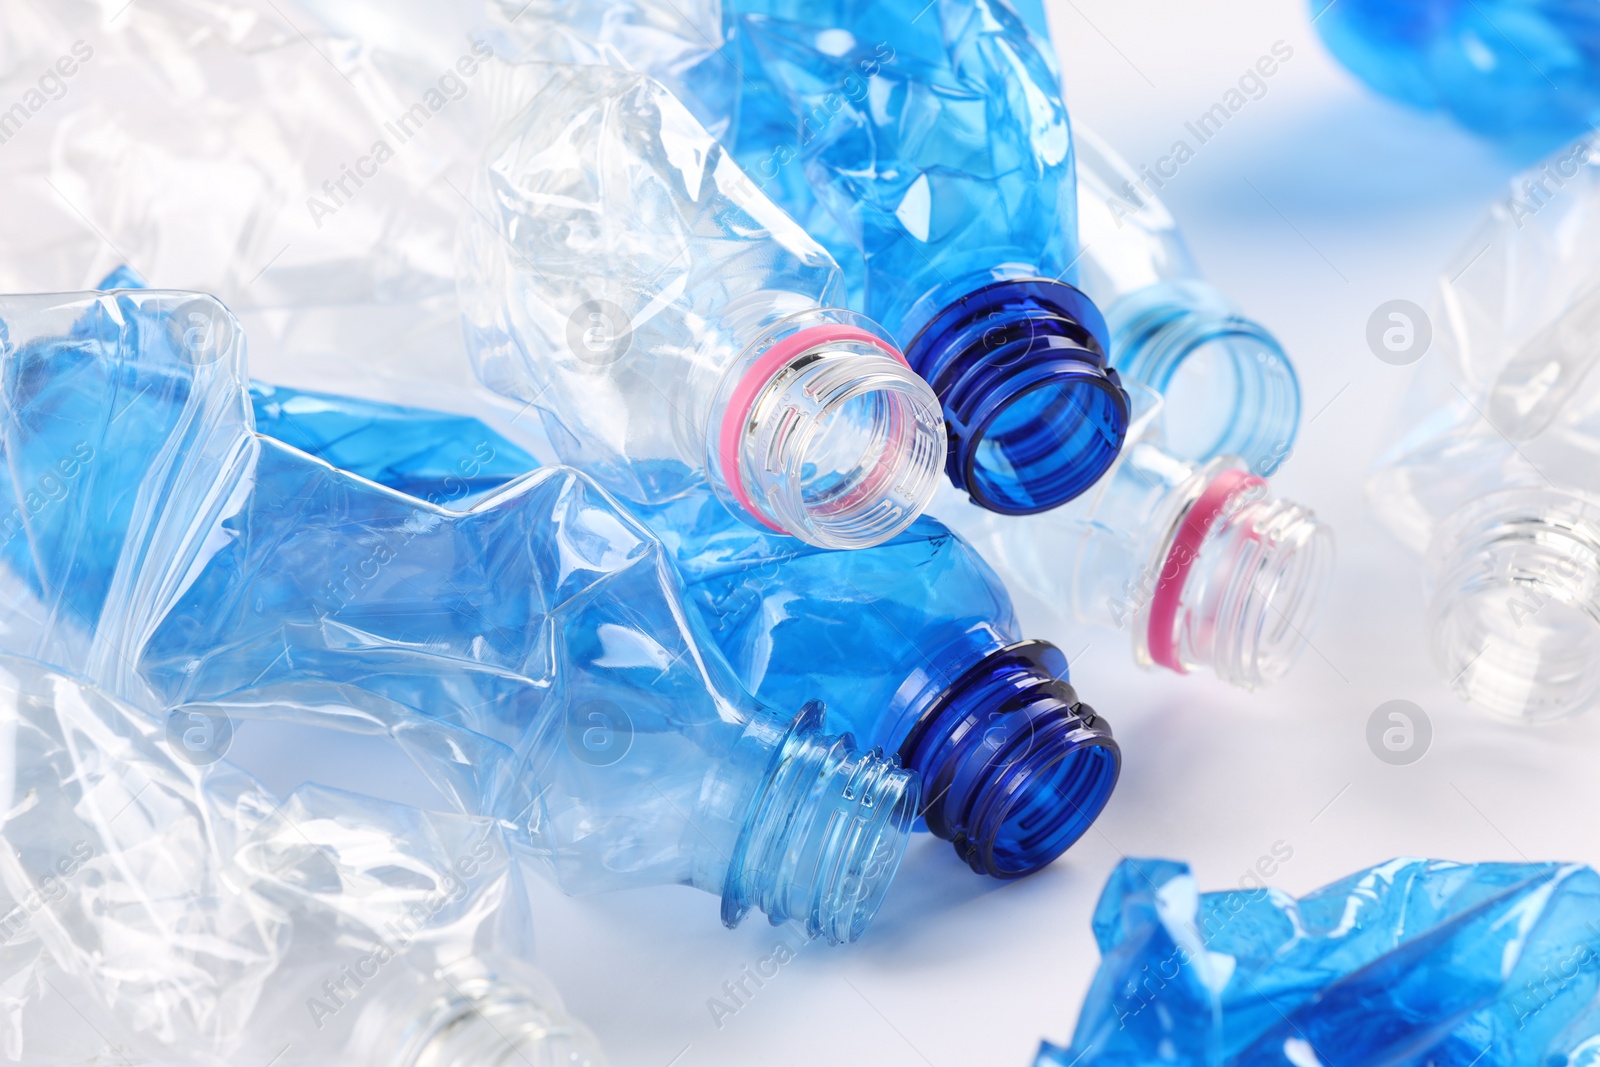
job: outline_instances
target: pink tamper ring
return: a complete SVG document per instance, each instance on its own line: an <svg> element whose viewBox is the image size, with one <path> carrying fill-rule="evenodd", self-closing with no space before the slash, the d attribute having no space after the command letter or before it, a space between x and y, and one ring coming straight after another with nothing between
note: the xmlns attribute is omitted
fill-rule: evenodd
<svg viewBox="0 0 1600 1067"><path fill-rule="evenodd" d="M757 397L775 376L796 357L811 349L832 343L852 341L870 344L909 366L902 353L879 336L861 328L840 324L823 324L799 331L777 342L752 365L736 386L720 428L718 453L726 483L736 499L746 511L769 528L781 533L785 532L771 522L755 507L746 490L739 458L739 441Z"/></svg>
<svg viewBox="0 0 1600 1067"><path fill-rule="evenodd" d="M1263 479L1245 470L1231 469L1217 475L1191 506L1180 525L1163 566L1151 604L1148 634L1149 653L1154 662L1178 673L1188 673L1178 659L1173 632L1174 623L1187 579L1204 541L1233 499L1241 493L1266 484Z"/></svg>

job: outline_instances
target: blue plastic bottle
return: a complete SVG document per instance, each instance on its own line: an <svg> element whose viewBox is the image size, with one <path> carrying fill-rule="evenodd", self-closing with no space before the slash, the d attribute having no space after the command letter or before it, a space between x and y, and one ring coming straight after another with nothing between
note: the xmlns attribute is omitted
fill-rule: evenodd
<svg viewBox="0 0 1600 1067"><path fill-rule="evenodd" d="M817 217L793 179L772 181L787 166L803 169L812 196L830 218L812 229L848 269L859 264L863 308L902 342L909 360L941 396L951 440L946 467L954 483L985 507L1017 514L1049 509L1083 492L1110 465L1127 424L1127 402L1106 362L1109 344L1102 318L1091 302L1070 284L1077 252L1072 138L1053 60L1005 3L838 0L820 5L787 0L733 0L725 8L747 91L731 139L744 167L804 223Z"/></svg>
<svg viewBox="0 0 1600 1067"><path fill-rule="evenodd" d="M1007 878L1032 873L1060 855L1094 822L1111 796L1120 770L1120 752L1108 724L1072 690L1064 655L1050 642L1025 640L1004 585L969 544L927 516L886 544L849 552L825 550L751 529L704 492L635 511L671 550L685 578L685 591L744 684L763 701L783 708L816 692L826 701L828 726L899 754L902 764L920 773L928 801L925 823L979 873ZM258 428L287 440L306 441L319 458L376 480L409 486L428 497L447 494L462 477L453 469L441 475L425 447L457 417L368 401L257 386L253 392ZM509 480L535 461L479 424L460 440L493 442L473 454L492 454L479 476ZM364 431L342 435L324 430L363 421Z"/></svg>
<svg viewBox="0 0 1600 1067"><path fill-rule="evenodd" d="M484 810L514 824L567 892L678 882L721 895L724 920L732 925L753 907L831 941L855 940L878 907L897 866L916 807L916 780L880 754L821 732L819 704L777 710L751 697L688 621L675 568L662 544L576 471L556 467L514 479L460 511L386 488L253 431L239 325L216 301L196 293L133 291L0 298L1 422L0 586L16 591L6 625L29 639L19 652L78 672L115 695L168 707L265 694L350 690L458 724L498 752ZM444 768L463 758L453 746L437 753Z"/></svg>
<svg viewBox="0 0 1600 1067"><path fill-rule="evenodd" d="M1317 29L1333 54L1362 80L1382 94L1418 108L1444 110L1469 129L1490 137L1546 148L1591 129L1600 112L1600 12L1586 0L1311 0L1310 8Z"/></svg>

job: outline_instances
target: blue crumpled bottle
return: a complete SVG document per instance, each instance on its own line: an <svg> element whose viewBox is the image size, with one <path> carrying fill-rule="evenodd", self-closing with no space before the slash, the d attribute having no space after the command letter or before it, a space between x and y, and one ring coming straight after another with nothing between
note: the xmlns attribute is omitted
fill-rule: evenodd
<svg viewBox="0 0 1600 1067"><path fill-rule="evenodd" d="M1592 1067L1600 1058L1600 875L1576 863L1459 863L1401 858L1364 870L1296 900L1280 890L1257 887L1201 894L1186 864L1133 858L1118 865L1101 896L1092 925L1103 956L1069 1049L1044 1043L1034 1067L1139 1067L1155 1063L1187 1067L1530 1067L1536 1065Z"/></svg>
<svg viewBox="0 0 1600 1067"><path fill-rule="evenodd" d="M479 736L493 772L481 790L484 811L515 824L556 881L569 893L667 882L694 885L720 895L730 925L754 907L834 942L856 939L878 907L897 866L916 804L916 779L848 738L822 735L818 704L778 711L750 697L684 612L677 575L661 544L577 472L553 467L507 483L463 511L406 495L337 469L253 430L238 323L213 299L190 293L127 290L108 294L22 296L0 299L0 358L5 365L0 427L4 586L19 591L9 626L21 653L74 670L139 706L178 707L288 687L343 686L455 724ZM449 747L438 754L446 765L464 758Z"/></svg>
<svg viewBox="0 0 1600 1067"><path fill-rule="evenodd" d="M1444 110L1465 126L1485 136L1547 148L1590 129L1600 113L1600 15L1587 0L1311 0L1312 19L1328 48L1342 63L1376 91L1414 107Z"/></svg>
<svg viewBox="0 0 1600 1067"><path fill-rule="evenodd" d="M746 92L731 137L737 157L858 276L862 307L904 344L908 358L942 399L951 440L947 469L955 485L994 511L1025 513L1051 508L1083 492L1109 465L1121 444L1128 410L1115 373L1106 368L1108 340L1100 313L1070 282L1077 252L1072 137L1053 59L1004 3L837 2L818 6L785 0L733 0L725 9ZM823 222L796 180L771 181L786 166L802 167L810 197L828 214Z"/></svg>
<svg viewBox="0 0 1600 1067"><path fill-rule="evenodd" d="M979 873L1013 878L1039 870L1067 850L1098 817L1115 789L1122 759L1109 725L1071 688L1065 655L1049 642L1024 639L1004 585L972 547L930 516L883 545L851 552L829 551L750 528L703 492L634 511L671 550L685 579L685 601L698 609L718 646L757 698L780 708L819 692L826 703L826 725L896 753L924 782L926 825ZM321 459L384 483L412 485L422 496L440 494L461 475L439 464L427 447L446 428L458 433L458 417L366 400L257 386L253 393L258 429L304 444ZM458 440L494 442L479 477L507 481L536 464L533 458L480 424ZM364 423L359 433L332 432Z"/></svg>

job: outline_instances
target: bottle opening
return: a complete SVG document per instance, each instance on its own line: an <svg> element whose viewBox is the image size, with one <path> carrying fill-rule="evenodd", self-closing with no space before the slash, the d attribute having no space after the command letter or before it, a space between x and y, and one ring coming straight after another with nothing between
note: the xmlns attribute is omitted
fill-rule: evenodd
<svg viewBox="0 0 1600 1067"><path fill-rule="evenodd" d="M944 433L936 397L892 345L869 331L848 325L830 324L798 330L772 345L746 372L735 389L722 423L718 455L727 487L739 505L769 527L826 548L865 548L893 537L912 523L931 499L944 458Z"/></svg>
<svg viewBox="0 0 1600 1067"><path fill-rule="evenodd" d="M793 920L802 923L810 936L835 944L857 941L879 909L903 857L919 800L919 780L877 749L861 752L850 735L823 736L820 729L821 705L813 703L804 708L781 745L754 804L735 851L723 897L723 921L731 927L753 906L760 908L774 924Z"/></svg>
<svg viewBox="0 0 1600 1067"><path fill-rule="evenodd" d="M1543 490L1518 490L1485 497L1451 519L1442 529L1431 555L1440 562L1428 611L1435 659L1452 688L1467 701L1499 716L1523 722L1547 722L1590 708L1600 701L1600 508L1579 498Z"/></svg>
<svg viewBox="0 0 1600 1067"><path fill-rule="evenodd" d="M942 403L951 438L945 467L953 483L985 509L1022 515L1052 509L1086 491L1111 466L1123 443L1129 419L1128 399L1105 359L1108 346L1105 322L1091 301L1073 286L1047 279L1021 279L989 283L942 308L918 334L907 352L912 367L932 384Z"/></svg>
<svg viewBox="0 0 1600 1067"><path fill-rule="evenodd" d="M1047 866L1075 843L1100 815L1112 795L1120 773L1121 753L1106 722L1079 700L1067 680L1067 660L1053 644L1029 641L998 649L961 676L924 715L902 748L902 760L923 776L925 804L922 813L930 832L953 843L958 853L978 873L1003 878L1021 877Z"/></svg>
<svg viewBox="0 0 1600 1067"><path fill-rule="evenodd" d="M1237 467L1224 465L1184 514L1170 540L1150 604L1146 650L1152 662L1182 674L1201 666L1210 667L1222 680L1248 689L1286 674L1303 652L1331 578L1333 555L1332 533L1307 508L1271 498L1265 481Z"/></svg>
<svg viewBox="0 0 1600 1067"><path fill-rule="evenodd" d="M1143 382L1164 395L1168 400L1167 447L1174 455L1200 463L1227 454L1241 458L1252 472L1265 477L1274 472L1291 451L1298 433L1301 405L1298 378L1289 359L1273 335L1259 324L1238 315L1222 295L1198 282L1165 282L1136 291L1114 304L1108 313L1113 363L1127 380Z"/></svg>

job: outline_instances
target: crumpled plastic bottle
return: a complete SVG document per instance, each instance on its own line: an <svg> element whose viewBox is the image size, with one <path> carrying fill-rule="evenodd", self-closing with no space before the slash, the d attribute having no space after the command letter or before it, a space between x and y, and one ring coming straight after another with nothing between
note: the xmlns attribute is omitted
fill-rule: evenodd
<svg viewBox="0 0 1600 1067"><path fill-rule="evenodd" d="M525 53L544 53L554 23L574 28L594 42L596 58L647 71L666 82L728 147L752 178L831 252L847 271L852 305L884 325L939 395L950 434L947 470L953 482L986 507L1018 514L1048 509L1086 490L1113 460L1126 427L1126 399L1106 365L1107 337L1099 310L1071 284L1076 252L1071 134L1053 61L1004 3L841 2L822 6L777 2L595 4L590 0L537 0L533 4L500 2L509 35Z"/></svg>
<svg viewBox="0 0 1600 1067"><path fill-rule="evenodd" d="M672 95L647 76L603 66L556 66L531 103L498 134L479 170L465 220L458 278L470 349L485 385L537 409L558 455L641 503L670 498L708 480L736 511L781 532L827 547L860 547L884 541L916 519L937 485L945 438L936 398L886 335L867 320L843 309L838 266L752 184L725 151Z"/></svg>
<svg viewBox="0 0 1600 1067"><path fill-rule="evenodd" d="M1600 274L1587 251L1600 236L1600 153L1591 142L1582 153L1565 153L1513 180L1507 200L1495 204L1442 272L1435 312L1438 351L1428 355L1402 418L1399 440L1380 461L1366 488L1379 522L1424 558L1428 637L1441 674L1462 698L1495 714L1521 721L1541 721L1588 709L1600 698L1600 421L1600 387L1592 338L1600 320ZM1420 351L1423 331L1432 327L1403 313L1393 328Z"/></svg>
<svg viewBox="0 0 1600 1067"><path fill-rule="evenodd" d="M1590 129L1600 110L1600 19L1584 0L1311 0L1312 19L1329 50L1349 69L1376 91L1414 107L1444 110L1464 126L1486 136L1547 147Z"/></svg>
<svg viewBox="0 0 1600 1067"><path fill-rule="evenodd" d="M1013 588L1034 591L1069 623L1129 631L1136 662L1184 673L1205 667L1230 684L1250 688L1281 678L1301 655L1331 578L1333 547L1332 532L1307 507L1276 498L1268 484L1237 457L1221 456L1200 464L1175 456L1164 446L1164 398L1140 383L1129 386L1135 413L1127 444L1114 467L1090 495L1046 514L1000 519L949 495L935 503L936 514L981 551Z"/></svg>
<svg viewBox="0 0 1600 1067"><path fill-rule="evenodd" d="M1239 456L1255 474L1269 477L1291 452L1298 432L1301 404L1297 374L1277 339L1262 325L1242 315L1229 298L1203 280L1173 217L1152 189L1107 142L1080 121L1074 122L1080 286L1105 313L1110 331L1110 361L1126 381L1145 383L1167 397L1167 446L1175 455L1200 463L1226 454ZM1042 42L1050 39L1042 3L1013 0L1012 6Z"/></svg>
<svg viewBox="0 0 1600 1067"><path fill-rule="evenodd" d="M978 873L1007 878L1033 873L1064 853L1100 815L1115 788L1122 759L1108 723L1072 690L1065 656L1050 642L1024 639L1005 586L969 544L926 515L889 543L855 552L828 551L750 529L703 491L635 512L669 548L685 578L685 602L695 607L746 687L767 703L784 707L820 692L826 703L826 725L898 754L903 765L919 773L930 801L923 818ZM481 424L463 432L456 417L394 404L257 386L252 392L258 431L290 440L339 468L425 496L443 495L464 479L434 448L442 426L457 434L443 455L465 451L461 442L480 441L482 492L523 473L537 462Z"/></svg>
<svg viewBox="0 0 1600 1067"><path fill-rule="evenodd" d="M1 497L13 503L1 532L5 569L33 600L13 614L23 653L79 671L116 695L164 706L204 702L264 688L342 684L471 729L484 745L473 759L495 772L476 784L472 809L514 823L559 885L570 893L675 882L719 894L730 926L754 907L833 942L855 940L877 909L897 867L916 806L916 780L883 756L821 732L819 705L777 710L751 698L685 615L677 574L660 543L577 472L558 467L515 480L463 511L401 494L331 467L252 429L239 326L216 301L198 294L132 290L102 295L7 297L0 301L0 356L5 363Z"/></svg>
<svg viewBox="0 0 1600 1067"><path fill-rule="evenodd" d="M1094 929L1103 957L1068 1049L1044 1043L1035 1067L1138 1067L1157 1063L1185 1067L1406 1067L1421 1065L1508 1067L1551 1064L1590 1067L1600 1059L1600 876L1583 865L1548 863L1462 863L1402 858L1361 871L1297 900L1278 889L1247 888L1201 894L1186 864L1132 858L1115 869L1095 910Z"/></svg>
<svg viewBox="0 0 1600 1067"><path fill-rule="evenodd" d="M4 1004L0 1032L8 1059L32 1063L140 1062L215 1067L255 1060L283 1065L357 1064L366 1067L455 1067L519 1063L548 1067L603 1067L604 1057L587 1029L567 1015L549 983L519 959L531 948L526 902L510 845L497 821L450 810L423 810L310 783L280 798L203 746L192 748L158 717L35 661L0 654L0 772L7 811L0 829ZM189 731L228 721L214 708L179 712ZM48 1013L67 1009L71 1023L51 1025Z"/></svg>

